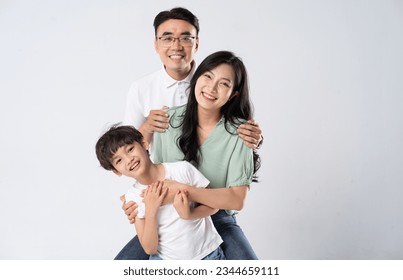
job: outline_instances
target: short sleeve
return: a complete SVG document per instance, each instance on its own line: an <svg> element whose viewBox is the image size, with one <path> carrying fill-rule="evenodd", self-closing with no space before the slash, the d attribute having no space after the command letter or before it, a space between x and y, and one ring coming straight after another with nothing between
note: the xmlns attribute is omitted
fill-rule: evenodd
<svg viewBox="0 0 403 280"><path fill-rule="evenodd" d="M189 162L185 161L183 161L183 164L186 169L186 176L187 176L190 183L189 184L189 185L197 187L205 188L209 185L210 181L198 170L191 164Z"/></svg>
<svg viewBox="0 0 403 280"><path fill-rule="evenodd" d="M163 162L163 146L162 142L163 142L164 133L154 132L153 135L152 145L153 147L152 161L155 163L159 163Z"/></svg>
<svg viewBox="0 0 403 280"><path fill-rule="evenodd" d="M250 148L244 145L243 140L239 139L231 157L231 159L229 163L229 167L227 177L227 187L236 186L250 185L252 183L253 171L253 150Z"/></svg>
<svg viewBox="0 0 403 280"><path fill-rule="evenodd" d="M137 128L139 128L145 121L146 120L143 114L144 108L143 103L141 99L140 90L138 85L135 81L131 86L127 95L124 122L125 125L131 125Z"/></svg>

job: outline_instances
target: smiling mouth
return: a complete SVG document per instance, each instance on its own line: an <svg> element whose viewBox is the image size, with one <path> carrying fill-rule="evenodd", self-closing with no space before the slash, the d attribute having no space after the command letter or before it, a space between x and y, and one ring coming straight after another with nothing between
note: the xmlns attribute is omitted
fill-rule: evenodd
<svg viewBox="0 0 403 280"><path fill-rule="evenodd" d="M169 58L176 60L181 59L185 58L184 57L184 55L176 54L171 54L173 55L169 55Z"/></svg>
<svg viewBox="0 0 403 280"><path fill-rule="evenodd" d="M128 170L132 171L138 166L140 162L138 161L136 162L135 162L131 168Z"/></svg>
<svg viewBox="0 0 403 280"><path fill-rule="evenodd" d="M202 95L207 99L213 101L217 100L217 98L205 92L202 92Z"/></svg>

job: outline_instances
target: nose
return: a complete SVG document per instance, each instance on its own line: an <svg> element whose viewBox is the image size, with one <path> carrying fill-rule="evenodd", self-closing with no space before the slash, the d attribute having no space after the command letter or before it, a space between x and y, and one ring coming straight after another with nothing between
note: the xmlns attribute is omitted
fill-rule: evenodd
<svg viewBox="0 0 403 280"><path fill-rule="evenodd" d="M128 166L132 163L133 159L133 157L129 155L125 155L123 159L124 161L126 166Z"/></svg>
<svg viewBox="0 0 403 280"><path fill-rule="evenodd" d="M183 47L180 42L178 38L175 38L174 41L171 46L172 49L175 50L179 49L183 49Z"/></svg>
<svg viewBox="0 0 403 280"><path fill-rule="evenodd" d="M209 87L211 92L217 92L218 82L216 81L211 81L208 86Z"/></svg>

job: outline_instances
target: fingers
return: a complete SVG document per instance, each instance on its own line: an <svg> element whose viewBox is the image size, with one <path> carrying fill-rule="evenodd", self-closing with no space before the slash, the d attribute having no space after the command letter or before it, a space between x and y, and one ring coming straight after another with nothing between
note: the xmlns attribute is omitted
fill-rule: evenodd
<svg viewBox="0 0 403 280"><path fill-rule="evenodd" d="M126 203L125 200L122 205L122 211L123 209L126 213L126 210L134 205L135 205L137 204L133 201L130 201Z"/></svg>
<svg viewBox="0 0 403 280"><path fill-rule="evenodd" d="M169 115L163 110L151 110L148 117L147 118L146 123L148 127L148 129L153 131L164 132L169 126Z"/></svg>
<svg viewBox="0 0 403 280"><path fill-rule="evenodd" d="M162 191L161 194L162 198L165 198L167 196L168 192L169 189L165 187L162 187Z"/></svg>
<svg viewBox="0 0 403 280"><path fill-rule="evenodd" d="M131 222L129 223L134 223L138 212L137 209L137 205L131 209L131 212L128 216L128 220Z"/></svg>
<svg viewBox="0 0 403 280"><path fill-rule="evenodd" d="M124 205L128 206L124 211L127 216L130 223L134 223L136 217L138 212L137 209L137 204L131 201L128 203Z"/></svg>
<svg viewBox="0 0 403 280"><path fill-rule="evenodd" d="M175 193L174 200L174 205L177 205L180 201L181 199L180 192L179 190Z"/></svg>
<svg viewBox="0 0 403 280"><path fill-rule="evenodd" d="M175 195L174 200L177 203L179 203L187 205L188 203L188 196L186 191L182 191L178 190Z"/></svg>
<svg viewBox="0 0 403 280"><path fill-rule="evenodd" d="M185 205L188 205L189 204L188 199L188 195L186 191L183 191L181 192L182 196L182 200Z"/></svg>
<svg viewBox="0 0 403 280"><path fill-rule="evenodd" d="M137 208L137 204L133 201L130 201L126 203L122 206L122 208L126 214L130 213L131 212L130 209L132 209ZM129 213L126 213L127 212Z"/></svg>
<svg viewBox="0 0 403 280"><path fill-rule="evenodd" d="M160 193L161 191L161 189L163 185L162 181L157 181L151 184L147 187L146 191L150 193Z"/></svg>
<svg viewBox="0 0 403 280"><path fill-rule="evenodd" d="M258 147L258 143L260 143L254 138L246 136L243 136L243 138L240 134L240 137L244 140L244 144L248 147L252 149L256 149Z"/></svg>
<svg viewBox="0 0 403 280"><path fill-rule="evenodd" d="M120 199L124 204L125 202L125 195L121 195L120 198Z"/></svg>
<svg viewBox="0 0 403 280"><path fill-rule="evenodd" d="M166 111L162 110L151 110L148 117L152 117L154 119L164 121L162 120L167 120L169 118L169 114ZM168 108L167 106L166 108Z"/></svg>
<svg viewBox="0 0 403 280"><path fill-rule="evenodd" d="M249 122L240 125L238 129L239 131L248 136L256 136L253 138L260 138L262 132L258 124L254 121L247 121ZM255 137L258 136L260 137Z"/></svg>
<svg viewBox="0 0 403 280"><path fill-rule="evenodd" d="M241 125L239 127L237 131L241 139L244 140L245 145L251 148L256 149L261 140L261 136L262 132L258 124L253 120L249 120L248 122Z"/></svg>
<svg viewBox="0 0 403 280"><path fill-rule="evenodd" d="M154 201L158 201L162 204L163 199L165 198L167 194L169 189L165 187L164 186L164 182L162 181L157 181L148 186L148 188L144 190L144 199L150 199Z"/></svg>

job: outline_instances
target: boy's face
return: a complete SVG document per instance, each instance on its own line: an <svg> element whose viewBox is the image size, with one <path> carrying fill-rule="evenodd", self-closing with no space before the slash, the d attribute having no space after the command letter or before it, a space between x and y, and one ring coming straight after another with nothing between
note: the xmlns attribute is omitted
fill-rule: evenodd
<svg viewBox="0 0 403 280"><path fill-rule="evenodd" d="M145 141L141 144L135 141L133 144L126 145L119 148L114 155L111 160L115 170L112 171L119 176L123 175L137 179L143 175L148 170L152 163L147 152L148 145Z"/></svg>

